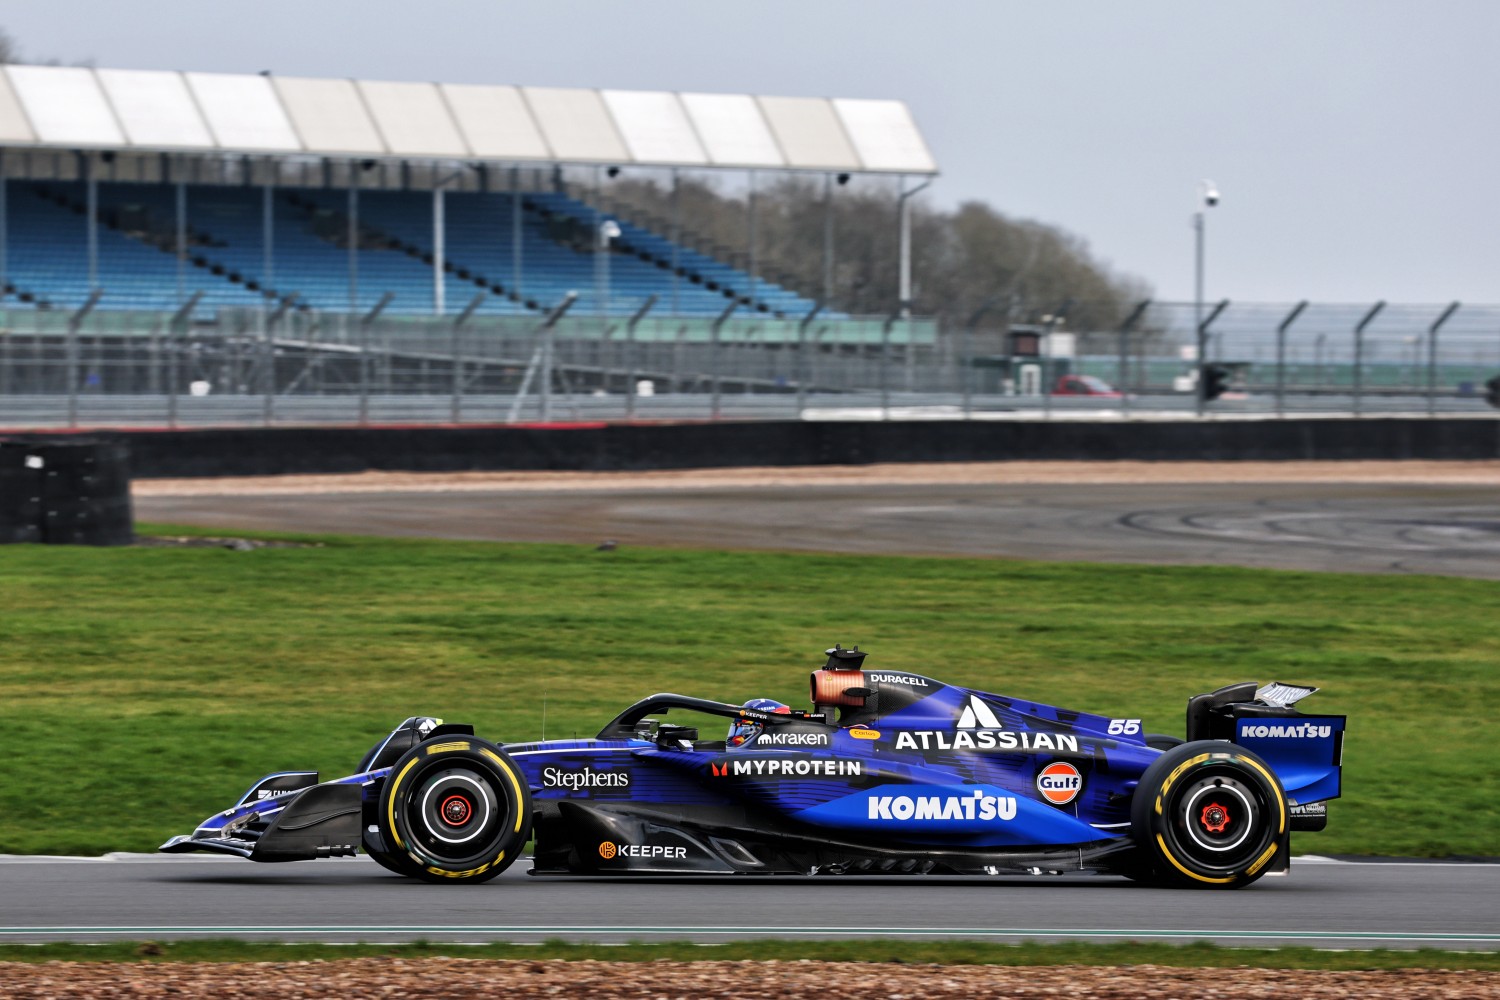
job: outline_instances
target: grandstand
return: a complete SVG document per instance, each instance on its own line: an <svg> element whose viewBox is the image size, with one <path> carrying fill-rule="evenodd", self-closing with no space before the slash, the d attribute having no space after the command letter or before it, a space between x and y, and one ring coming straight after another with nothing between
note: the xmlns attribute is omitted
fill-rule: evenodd
<svg viewBox="0 0 1500 1000"><path fill-rule="evenodd" d="M904 104L891 101L579 90L7 65L0 73L0 304L5 310L101 310L170 313L192 303L201 315L225 308L351 314L543 316L569 300L575 315L717 317L731 314L794 321L823 305L824 322L845 318L808 294L685 243L679 231L602 208L598 179L622 169L749 171L931 175L936 166Z"/></svg>

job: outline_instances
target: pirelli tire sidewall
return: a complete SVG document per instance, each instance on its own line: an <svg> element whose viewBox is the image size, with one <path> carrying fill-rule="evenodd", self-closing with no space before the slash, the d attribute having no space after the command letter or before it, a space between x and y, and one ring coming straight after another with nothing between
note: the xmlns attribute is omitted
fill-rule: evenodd
<svg viewBox="0 0 1500 1000"><path fill-rule="evenodd" d="M376 818L382 838L392 856L388 868L434 884L485 882L503 872L517 857L530 838L533 815L529 789L521 769L499 746L471 736L439 737L412 748L395 762L381 789Z"/></svg>
<svg viewBox="0 0 1500 1000"><path fill-rule="evenodd" d="M1271 768L1255 754L1230 742L1213 740L1187 743L1167 749L1143 774L1132 802L1132 830L1144 867L1156 881L1175 886L1198 888L1238 888L1253 883L1268 871L1283 869L1288 856L1290 823L1285 792Z"/></svg>

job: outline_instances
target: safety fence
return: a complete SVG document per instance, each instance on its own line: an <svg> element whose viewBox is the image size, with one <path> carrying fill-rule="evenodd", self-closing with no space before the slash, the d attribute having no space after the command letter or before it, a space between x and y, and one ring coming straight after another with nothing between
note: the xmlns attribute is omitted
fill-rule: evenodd
<svg viewBox="0 0 1500 1000"><path fill-rule="evenodd" d="M692 419L1129 418L1371 413L1500 415L1488 384L1500 374L1500 305L1125 303L1112 327L1070 330L1063 309L1028 326L1016 315L944 330L932 319L903 317L766 319L751 316L626 318L556 314L547 318L472 316L415 317L222 309L214 314L19 310L0 312L0 427L431 423Z"/></svg>

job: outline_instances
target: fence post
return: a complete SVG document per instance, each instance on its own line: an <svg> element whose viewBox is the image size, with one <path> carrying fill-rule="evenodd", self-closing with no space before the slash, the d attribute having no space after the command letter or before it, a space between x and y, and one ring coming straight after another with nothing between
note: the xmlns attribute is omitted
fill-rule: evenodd
<svg viewBox="0 0 1500 1000"><path fill-rule="evenodd" d="M478 292L453 322L451 332L452 364L453 371L452 392L450 403L450 423L457 424L461 422L461 404L463 389L462 380L461 329L485 300L486 292Z"/></svg>
<svg viewBox="0 0 1500 1000"><path fill-rule="evenodd" d="M1460 308L1460 302L1454 300L1434 322L1429 328L1428 335L1427 409L1429 417L1435 416L1436 367L1437 341L1438 331L1455 312Z"/></svg>
<svg viewBox="0 0 1500 1000"><path fill-rule="evenodd" d="M369 368L368 363L370 331L374 322L395 296L393 292L385 292L372 310L359 319L358 374L359 400L358 425L363 426L368 424L369 406Z"/></svg>
<svg viewBox="0 0 1500 1000"><path fill-rule="evenodd" d="M800 420L806 404L806 388L811 369L807 355L807 343L806 334L808 327L816 316L824 307L824 301L818 300L807 314L798 323L798 368L796 396L797 413Z"/></svg>
<svg viewBox="0 0 1500 1000"><path fill-rule="evenodd" d="M84 304L69 317L66 350L66 363L68 386L68 424L70 428L76 428L78 424L78 335L83 321L94 308L103 294L103 289L95 287L90 293Z"/></svg>
<svg viewBox="0 0 1500 1000"><path fill-rule="evenodd" d="M1150 306L1152 300L1146 299L1138 303L1117 330L1118 338L1118 367L1116 384L1121 395L1121 413L1128 412L1130 395L1127 389L1129 358L1129 333Z"/></svg>
<svg viewBox="0 0 1500 1000"><path fill-rule="evenodd" d="M626 350L628 355L627 363L626 408L626 419L634 419L636 409L637 393L636 384L638 376L636 341L636 328L638 324L654 306L658 296L653 292L627 322Z"/></svg>
<svg viewBox="0 0 1500 1000"><path fill-rule="evenodd" d="M1308 305L1308 300L1301 300L1279 325L1277 331L1276 358L1276 410L1278 418L1284 418L1285 356L1286 334L1290 327Z"/></svg>
<svg viewBox="0 0 1500 1000"><path fill-rule="evenodd" d="M1363 378L1362 368L1363 360L1363 339L1364 331L1385 306L1385 300L1380 300L1372 307L1358 324L1354 332L1354 360L1352 389L1353 393L1352 413L1357 417L1362 414L1362 400Z"/></svg>
<svg viewBox="0 0 1500 1000"><path fill-rule="evenodd" d="M738 307L738 302L732 302L711 324L711 419L717 421L721 416L721 381L720 377L721 355L721 329L724 323Z"/></svg>

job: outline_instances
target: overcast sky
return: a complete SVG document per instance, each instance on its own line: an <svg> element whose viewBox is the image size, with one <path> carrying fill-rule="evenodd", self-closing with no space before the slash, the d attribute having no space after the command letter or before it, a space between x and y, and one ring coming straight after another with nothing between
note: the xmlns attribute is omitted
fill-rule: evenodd
<svg viewBox="0 0 1500 1000"><path fill-rule="evenodd" d="M1159 299L1190 299L1193 285L1193 214L1198 180L1212 177L1224 198L1208 215L1208 295L1246 301L1500 301L1500 3L1489 0L1300 0L1261 2L912 0L535 0L257 0L6 0L0 19L29 59L92 60L99 66L547 85L903 99L908 102L943 172L930 195L942 207L977 198L1008 214L1057 224L1085 238L1099 258L1150 283Z"/></svg>

